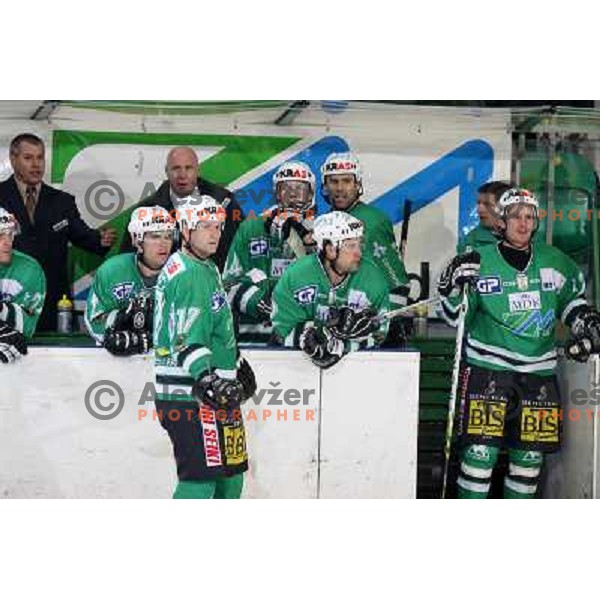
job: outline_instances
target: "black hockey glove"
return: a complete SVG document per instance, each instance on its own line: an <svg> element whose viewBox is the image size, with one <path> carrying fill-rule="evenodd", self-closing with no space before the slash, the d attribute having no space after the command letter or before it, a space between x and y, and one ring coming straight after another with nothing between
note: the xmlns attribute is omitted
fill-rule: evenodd
<svg viewBox="0 0 600 600"><path fill-rule="evenodd" d="M5 363L12 363L23 356L27 354L27 344L24 335L3 322L0 322L0 362Z"/></svg>
<svg viewBox="0 0 600 600"><path fill-rule="evenodd" d="M445 268L442 272L438 281L437 288L440 295L447 297L451 295L454 290L461 291L465 285L475 286L480 272L480 256L478 252L474 251L461 255L455 256Z"/></svg>
<svg viewBox="0 0 600 600"><path fill-rule="evenodd" d="M299 340L300 348L308 355L315 366L323 369L327 369L336 364L344 356L344 344L342 340L338 339L326 328L319 330L313 327L308 327L302 333Z"/></svg>
<svg viewBox="0 0 600 600"><path fill-rule="evenodd" d="M360 310L355 310L350 307L346 307L336 308L334 307L330 309L327 325L330 332L337 338L343 340L351 340L360 341L365 339L378 329L378 323L376 318L376 314L371 308L367 308Z"/></svg>
<svg viewBox="0 0 600 600"><path fill-rule="evenodd" d="M145 294L141 294L129 299L127 306L119 311L116 318L113 326L115 330L120 331L131 331L129 330L152 332L153 322L153 312L154 304L152 296Z"/></svg>
<svg viewBox="0 0 600 600"><path fill-rule="evenodd" d="M262 299L257 303L256 308L259 317L266 321L270 321L273 307L272 304L271 291L267 290Z"/></svg>
<svg viewBox="0 0 600 600"><path fill-rule="evenodd" d="M568 341L565 345L564 349L565 351L565 355L568 359L583 363L588 361L592 354L596 354L600 353L600 348L591 338L585 337L580 337Z"/></svg>
<svg viewBox="0 0 600 600"><path fill-rule="evenodd" d="M223 379L214 373L206 371L194 382L192 391L196 400L209 406L215 410L226 409L238 409L244 398L244 390L242 384L236 379Z"/></svg>
<svg viewBox="0 0 600 600"><path fill-rule="evenodd" d="M116 356L129 356L135 354L143 354L148 352L152 346L152 339L150 334L145 331L118 331L113 328L107 329L104 337L103 346L112 354Z"/></svg>
<svg viewBox="0 0 600 600"><path fill-rule="evenodd" d="M252 397L256 392L257 386L255 375L251 366L245 358L241 358L238 360L236 377L243 389L243 397L242 401L245 401Z"/></svg>
<svg viewBox="0 0 600 600"><path fill-rule="evenodd" d="M589 338L595 348L600 346L600 315L596 310L591 307L586 305L581 307L578 311L571 325L571 331L576 338L585 337Z"/></svg>

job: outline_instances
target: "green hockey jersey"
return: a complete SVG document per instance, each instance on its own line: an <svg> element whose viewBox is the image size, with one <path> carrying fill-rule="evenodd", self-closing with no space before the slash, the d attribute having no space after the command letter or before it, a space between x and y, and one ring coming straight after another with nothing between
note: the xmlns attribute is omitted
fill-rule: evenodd
<svg viewBox="0 0 600 600"><path fill-rule="evenodd" d="M408 295L408 279L406 271L398 250L391 221L381 210L359 201L349 212L353 216L359 219L363 222L365 230L365 256L381 269L388 284L389 291L392 292L390 300L393 309L406 305L406 299Z"/></svg>
<svg viewBox="0 0 600 600"><path fill-rule="evenodd" d="M119 311L127 306L129 299L141 294L154 295L154 289L145 285L139 270L135 253L125 253L110 258L103 263L96 272L91 289L88 296L84 320L89 333L98 343L102 343L106 329L112 326Z"/></svg>
<svg viewBox="0 0 600 600"><path fill-rule="evenodd" d="M246 322L260 322L264 320L257 312L257 304L271 293L283 273L297 258L288 242L282 242L274 236L269 235L265 230L265 222L267 215L278 208L273 206L255 219L246 219L239 227L229 251L223 275L223 281L232 310L240 313Z"/></svg>
<svg viewBox="0 0 600 600"><path fill-rule="evenodd" d="M326 325L331 307L349 306L355 309L372 308L374 312L381 315L389 310L389 289L385 278L378 267L368 259L363 258L358 271L349 275L337 287L332 285L317 255L311 255L302 258L288 268L276 286L273 295L273 331L286 347L299 347L299 338L306 324L313 324L317 327ZM346 351L378 345L387 336L388 321L383 319L378 330L365 342L346 342Z"/></svg>
<svg viewBox="0 0 600 600"><path fill-rule="evenodd" d="M533 244L532 254L528 265L524 271L519 272L507 263L500 253L497 245L488 245L478 248L481 258L481 270L476 289L468 294L468 310L465 323L467 363L489 369L548 375L555 371L557 357L555 335L555 326L557 319L565 320L573 309L585 303L585 283L583 275L575 263L559 249L541 243ZM459 312L460 297L456 295L442 300L441 307L442 315L449 324L456 326Z"/></svg>
<svg viewBox="0 0 600 600"><path fill-rule="evenodd" d="M161 272L156 286L154 318L154 345L157 400L192 401L192 384L204 371L213 370L219 377L233 379L236 375L237 346L234 332L232 315L217 267L210 259L203 261L192 257L181 251L171 256Z"/></svg>
<svg viewBox="0 0 600 600"><path fill-rule="evenodd" d="M459 242L457 246L457 254L463 254L475 250L479 250L480 246L485 246L491 244L497 244L499 240L494 234L492 230L479 224L473 229L461 240Z"/></svg>
<svg viewBox="0 0 600 600"><path fill-rule="evenodd" d="M8 265L0 264L0 320L6 323L11 327L20 332L27 338L32 338L44 304L46 292L46 279L42 267L35 259L17 250L13 250L11 261Z"/></svg>

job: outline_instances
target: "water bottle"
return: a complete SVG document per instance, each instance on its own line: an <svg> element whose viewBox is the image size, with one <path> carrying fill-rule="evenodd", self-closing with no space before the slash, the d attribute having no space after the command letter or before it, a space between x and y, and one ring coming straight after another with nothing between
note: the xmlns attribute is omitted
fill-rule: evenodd
<svg viewBox="0 0 600 600"><path fill-rule="evenodd" d="M72 332L73 304L65 294L64 294L57 305L57 331L62 334L68 334Z"/></svg>
<svg viewBox="0 0 600 600"><path fill-rule="evenodd" d="M415 309L415 316L413 320L414 332L415 336L421 338L426 338L428 331L428 323L427 319L428 313L428 306L421 306Z"/></svg>

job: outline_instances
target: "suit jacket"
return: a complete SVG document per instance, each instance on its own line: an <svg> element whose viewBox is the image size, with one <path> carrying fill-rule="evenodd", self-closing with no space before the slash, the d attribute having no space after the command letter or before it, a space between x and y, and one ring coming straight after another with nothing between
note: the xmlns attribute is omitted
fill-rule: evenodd
<svg viewBox="0 0 600 600"><path fill-rule="evenodd" d="M56 321L57 303L64 293L71 297L68 269L68 242L99 255L105 255L110 248L103 248L100 244L100 233L87 225L81 217L72 195L42 183L34 215L34 224L31 223L14 177L13 175L9 179L0 183L0 205L13 214L20 224L21 232L15 239L14 248L32 256L40 262L47 279L47 291L45 303L37 328L38 331L56 331Z"/></svg>
<svg viewBox="0 0 600 600"><path fill-rule="evenodd" d="M217 250L213 259L222 273L227 258L227 254L243 216L240 206L232 192L225 188L217 185L201 178L197 178L197 186L199 193L209 195L224 206L227 213L227 217ZM158 205L169 211L175 210L170 195L170 185L168 180L163 182L155 193L139 202L135 207L148 207ZM120 249L121 253L134 251L129 234L125 232Z"/></svg>

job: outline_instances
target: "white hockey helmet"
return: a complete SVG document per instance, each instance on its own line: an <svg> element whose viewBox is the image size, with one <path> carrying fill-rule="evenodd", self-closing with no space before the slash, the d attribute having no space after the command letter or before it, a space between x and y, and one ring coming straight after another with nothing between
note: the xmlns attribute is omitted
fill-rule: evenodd
<svg viewBox="0 0 600 600"><path fill-rule="evenodd" d="M10 213L6 210L0 206L0 233L12 233L16 235L20 233L20 226L14 215Z"/></svg>
<svg viewBox="0 0 600 600"><path fill-rule="evenodd" d="M323 250L326 242L330 242L337 250L343 241L362 238L364 234L364 226L362 221L346 212L340 211L334 211L320 216L315 220L314 225L313 235L319 251Z"/></svg>
<svg viewBox="0 0 600 600"><path fill-rule="evenodd" d="M301 210L307 210L314 207L315 201L316 178L309 166L305 163L300 161L289 161L284 163L277 169L272 178L274 191L277 191L277 184L292 181L298 181L308 183L309 191L309 196L305 205L297 208Z"/></svg>
<svg viewBox="0 0 600 600"><path fill-rule="evenodd" d="M516 205L529 206L533 207L536 220L539 220L539 203L535 195L525 188L511 188L502 194L496 205L496 208L499 218L506 219L510 207Z"/></svg>
<svg viewBox="0 0 600 600"><path fill-rule="evenodd" d="M356 156L350 152L333 153L328 156L321 167L321 183L325 187L325 177L331 175L342 175L351 174L355 176L357 185L362 186L362 170L359 162Z"/></svg>
<svg viewBox="0 0 600 600"><path fill-rule="evenodd" d="M183 198L177 203L176 210L176 215L177 221L180 227L186 226L190 230L196 229L200 223L207 222L220 222L223 228L227 216L225 208L218 203L214 198L208 195L203 195L199 196L190 196Z"/></svg>
<svg viewBox="0 0 600 600"><path fill-rule="evenodd" d="M289 181L298 181L307 182L314 194L316 181L314 173L306 163L299 161L290 161L282 164L274 174L272 179L274 188L279 183Z"/></svg>
<svg viewBox="0 0 600 600"><path fill-rule="evenodd" d="M150 207L139 207L132 212L128 227L128 231L132 236L135 242L143 243L144 235L149 232L170 231L175 231L175 222L167 210L160 206L154 206Z"/></svg>

